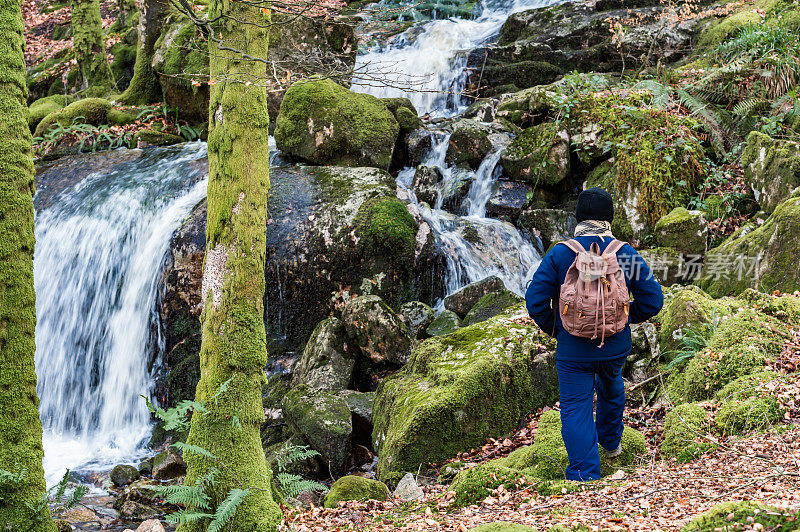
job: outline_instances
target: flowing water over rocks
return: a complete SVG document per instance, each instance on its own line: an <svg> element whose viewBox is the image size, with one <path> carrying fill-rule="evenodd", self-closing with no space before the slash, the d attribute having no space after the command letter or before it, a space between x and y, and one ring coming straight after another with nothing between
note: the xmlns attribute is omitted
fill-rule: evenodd
<svg viewBox="0 0 800 532"><path fill-rule="evenodd" d="M101 158L88 156L62 160L39 169L36 229L35 280L38 310L36 363L41 416L44 428L45 468L48 482L55 482L67 469L97 469L135 458L150 435L150 414L141 395L149 396L153 384L152 367L160 352L161 339L154 324L159 274L171 235L193 206L205 195L206 175L202 165L192 165L205 157L206 147L200 142L166 150L120 151Z"/></svg>

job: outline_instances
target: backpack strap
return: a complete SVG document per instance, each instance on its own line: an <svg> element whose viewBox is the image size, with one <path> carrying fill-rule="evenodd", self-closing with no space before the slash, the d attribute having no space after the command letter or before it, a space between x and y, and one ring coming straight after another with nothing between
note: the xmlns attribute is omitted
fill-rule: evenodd
<svg viewBox="0 0 800 532"><path fill-rule="evenodd" d="M606 248L603 252L604 255L608 254L612 254L616 255L616 254L626 243L626 242L614 239Z"/></svg>
<svg viewBox="0 0 800 532"><path fill-rule="evenodd" d="M562 244L566 246L571 250L577 254L578 254L586 251L581 244L575 239L571 239L569 240L560 242L557 244Z"/></svg>

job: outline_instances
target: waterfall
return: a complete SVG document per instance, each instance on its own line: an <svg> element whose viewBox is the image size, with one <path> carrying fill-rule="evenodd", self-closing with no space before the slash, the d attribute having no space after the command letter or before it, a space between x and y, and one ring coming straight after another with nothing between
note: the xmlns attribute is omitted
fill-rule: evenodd
<svg viewBox="0 0 800 532"><path fill-rule="evenodd" d="M190 164L207 156L204 143L193 143L176 148L144 150L130 160L90 174L55 195L37 212L34 269L37 301L36 362L41 416L44 428L45 472L49 484L57 480L66 469L101 468L137 458L150 435L150 415L140 395L149 396L153 383L151 368L161 348L155 313L160 271L172 234L197 202L205 196L207 180L203 167ZM80 157L55 167L79 174Z"/></svg>
<svg viewBox="0 0 800 532"><path fill-rule="evenodd" d="M565 0L484 0L480 6L480 14L474 21L454 18L424 22L422 32L416 26L397 37L391 44L357 57L351 90L372 94L378 97L408 97L421 114L429 113L433 116L451 116L464 110L466 106L461 97L465 84L465 68L467 64L467 54L496 35L509 15L520 11L559 3Z"/></svg>

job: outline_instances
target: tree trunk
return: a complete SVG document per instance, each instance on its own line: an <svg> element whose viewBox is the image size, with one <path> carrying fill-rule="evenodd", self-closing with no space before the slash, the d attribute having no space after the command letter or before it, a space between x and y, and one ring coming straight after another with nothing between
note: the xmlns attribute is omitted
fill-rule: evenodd
<svg viewBox="0 0 800 532"><path fill-rule="evenodd" d="M161 101L162 97L161 88L152 67L152 63L155 45L163 28L163 22L166 15L169 11L169 5L163 0L137 0L139 14L137 54L134 69L134 74L129 86L120 98L122 102L128 105L142 105Z"/></svg>
<svg viewBox="0 0 800 532"><path fill-rule="evenodd" d="M107 90L113 86L113 79L108 61L101 22L100 4L98 0L71 0L71 18L73 33L74 50L80 73L80 89L85 90L91 87L96 87Z"/></svg>
<svg viewBox="0 0 800 532"><path fill-rule="evenodd" d="M46 509L38 515L28 509L25 503L36 505L45 492L43 472L42 426L39 416L34 363L36 311L33 275L34 225L33 197L34 171L31 148L32 139L28 124L26 73L23 55L23 24L19 0L0 0L0 140L0 469L10 472L26 470L20 482L0 483L0 522L14 530L30 530L36 532L55 532L55 525Z"/></svg>
<svg viewBox="0 0 800 532"><path fill-rule="evenodd" d="M267 199L269 187L268 134L269 121L264 84L265 63L245 60L240 53L227 51L210 41L210 72L213 80L227 80L212 85L209 112L209 165L207 242L202 289L204 305L202 316L201 376L195 399L204 403L209 413L193 415L188 442L210 451L226 467L212 489L212 506L218 506L233 488L253 488L237 510L232 531L274 531L282 515L272 495L272 474L266 462L260 438L260 427L264 421L261 392L267 358L263 308L265 273ZM269 21L266 11L243 2L211 0L210 18L226 15L216 26L216 35L223 41L223 45L262 58L267 56L268 29L256 25L267 25ZM188 473L185 481L190 485L217 464L197 454L187 453ZM181 526L181 532L206 530L207 522ZM226 381L225 390L212 399Z"/></svg>

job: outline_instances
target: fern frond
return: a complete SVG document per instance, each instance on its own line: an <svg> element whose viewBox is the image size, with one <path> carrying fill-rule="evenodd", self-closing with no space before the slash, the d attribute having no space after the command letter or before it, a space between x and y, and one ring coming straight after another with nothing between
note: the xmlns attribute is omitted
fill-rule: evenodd
<svg viewBox="0 0 800 532"><path fill-rule="evenodd" d="M673 87L664 84L655 80L642 80L634 86L634 89L649 91L653 96L651 104L654 108L665 109L671 100L671 97L674 91Z"/></svg>
<svg viewBox="0 0 800 532"><path fill-rule="evenodd" d="M303 492L323 492L328 491L327 486L316 481L305 479L298 475L282 472L284 473L278 473L275 477L278 490L285 498L294 497Z"/></svg>
<svg viewBox="0 0 800 532"><path fill-rule="evenodd" d="M165 519L169 524L186 524L195 523L206 519L210 519L215 516L212 514L187 510L180 510L166 516Z"/></svg>
<svg viewBox="0 0 800 532"><path fill-rule="evenodd" d="M169 503L184 506L205 510L210 509L210 497L206 494L204 490L197 486L171 485L166 486L159 486L155 487L155 491Z"/></svg>
<svg viewBox="0 0 800 532"><path fill-rule="evenodd" d="M278 452L276 458L279 471L285 471L288 466L320 455L317 451L306 446L291 445L287 443Z"/></svg>
<svg viewBox="0 0 800 532"><path fill-rule="evenodd" d="M217 459L212 453L201 447L194 445L178 441L172 444L172 446L180 451L184 454L188 453L200 455L216 461Z"/></svg>
<svg viewBox="0 0 800 532"><path fill-rule="evenodd" d="M733 113L741 118L749 115L753 112L763 107L769 107L770 103L769 100L757 97L753 97L738 103L733 108Z"/></svg>
<svg viewBox="0 0 800 532"><path fill-rule="evenodd" d="M231 490L226 498L218 507L213 520L209 523L208 532L220 532L223 527L232 520L238 507L251 490L247 489L244 490L236 488Z"/></svg>
<svg viewBox="0 0 800 532"><path fill-rule="evenodd" d="M683 89L676 89L676 94L681 104L689 110L706 128L709 132L712 146L717 154L721 156L725 154L726 148L730 143L730 141L734 127L724 115L721 110L715 109L707 102L702 100Z"/></svg>

